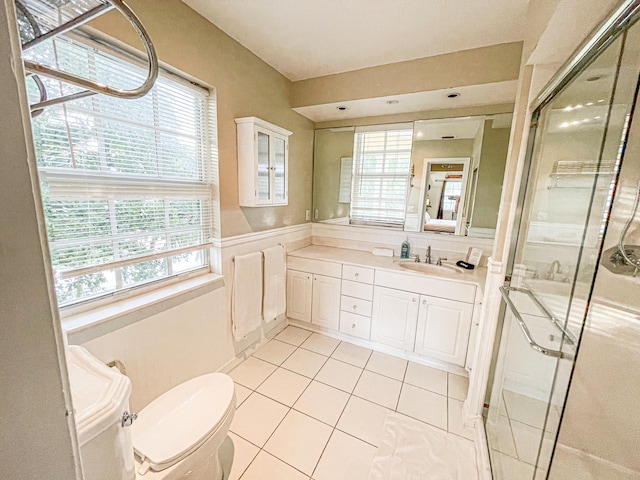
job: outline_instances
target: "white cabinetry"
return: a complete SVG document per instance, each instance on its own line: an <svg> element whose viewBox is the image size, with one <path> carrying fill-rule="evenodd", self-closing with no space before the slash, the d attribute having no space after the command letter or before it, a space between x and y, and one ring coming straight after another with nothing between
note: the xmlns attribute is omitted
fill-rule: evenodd
<svg viewBox="0 0 640 480"><path fill-rule="evenodd" d="M414 346L420 294L375 286L374 293L371 335L371 340L407 351L413 351Z"/></svg>
<svg viewBox="0 0 640 480"><path fill-rule="evenodd" d="M341 278L342 265L337 263L320 261L294 257L289 257L288 261L287 282L287 316L292 319L308 322L323 328L334 330L339 330L341 287Z"/></svg>
<svg viewBox="0 0 640 480"><path fill-rule="evenodd" d="M288 204L288 137L293 133L256 117L235 118L237 127L239 206L251 207Z"/></svg>
<svg viewBox="0 0 640 480"><path fill-rule="evenodd" d="M343 333L368 340L370 337L372 306L374 273L374 269L364 267L349 265L343 265L342 273L341 304L340 321L339 330Z"/></svg>
<svg viewBox="0 0 640 480"><path fill-rule="evenodd" d="M307 322L311 322L312 291L313 275L309 273L291 270L287 270L287 317Z"/></svg>
<svg viewBox="0 0 640 480"><path fill-rule="evenodd" d="M312 293L312 306L311 323L327 329L337 330L339 325L340 307L340 297L341 281L339 278L335 278L319 275L314 275Z"/></svg>
<svg viewBox="0 0 640 480"><path fill-rule="evenodd" d="M414 352L464 367L466 357L473 312L473 305L467 303L421 295Z"/></svg>

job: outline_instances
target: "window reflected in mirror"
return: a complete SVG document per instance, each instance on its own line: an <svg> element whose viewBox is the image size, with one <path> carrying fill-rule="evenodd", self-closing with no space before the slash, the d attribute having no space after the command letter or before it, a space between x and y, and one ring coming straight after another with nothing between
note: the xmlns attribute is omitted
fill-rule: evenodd
<svg viewBox="0 0 640 480"><path fill-rule="evenodd" d="M492 238L495 232L509 141L512 113L418 121L409 123L320 129L315 131L313 202L313 219L317 222L347 225L366 225L381 226L409 231ZM345 165L351 165L351 173L345 171Z"/></svg>

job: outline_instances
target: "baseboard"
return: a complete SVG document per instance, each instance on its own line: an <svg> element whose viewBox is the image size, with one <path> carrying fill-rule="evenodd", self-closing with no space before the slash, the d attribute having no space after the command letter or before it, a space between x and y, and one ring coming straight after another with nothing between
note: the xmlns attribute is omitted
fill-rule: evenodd
<svg viewBox="0 0 640 480"><path fill-rule="evenodd" d="M476 460L478 471L478 476L479 480L493 480L490 461L485 429L484 423L481 418L480 421L476 421L475 430L475 436L474 440L476 452Z"/></svg>

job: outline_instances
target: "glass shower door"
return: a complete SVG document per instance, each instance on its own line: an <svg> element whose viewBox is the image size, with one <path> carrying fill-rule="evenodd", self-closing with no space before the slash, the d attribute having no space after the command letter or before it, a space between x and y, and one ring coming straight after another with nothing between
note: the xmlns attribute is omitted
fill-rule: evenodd
<svg viewBox="0 0 640 480"><path fill-rule="evenodd" d="M502 330L494 360L493 383L485 412L485 426L494 480L546 479L586 313L618 172L637 81L637 69L631 69L636 75L626 75L623 66L626 34L618 37L551 100L535 113L532 130L533 145L529 155L529 171L521 197L522 213L509 263L510 279L501 290L503 301Z"/></svg>

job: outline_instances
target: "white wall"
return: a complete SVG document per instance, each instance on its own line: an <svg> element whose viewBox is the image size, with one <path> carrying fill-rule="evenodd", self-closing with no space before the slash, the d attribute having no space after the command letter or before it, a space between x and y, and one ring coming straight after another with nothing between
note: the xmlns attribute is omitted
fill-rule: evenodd
<svg viewBox="0 0 640 480"><path fill-rule="evenodd" d="M0 2L0 122L0 320L2 327L0 340L0 478L8 480L62 480L81 479L77 458L75 433L67 412L72 410L68 394L68 383L62 348L62 338L51 290L52 279L46 247L41 241L42 217L37 179L33 177L35 160L29 125L29 114L24 107L26 100L22 68L17 60L19 49L12 0Z"/></svg>

